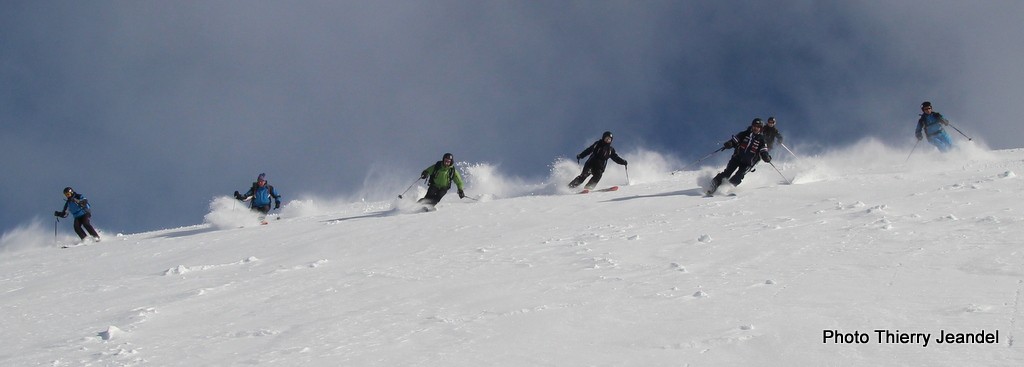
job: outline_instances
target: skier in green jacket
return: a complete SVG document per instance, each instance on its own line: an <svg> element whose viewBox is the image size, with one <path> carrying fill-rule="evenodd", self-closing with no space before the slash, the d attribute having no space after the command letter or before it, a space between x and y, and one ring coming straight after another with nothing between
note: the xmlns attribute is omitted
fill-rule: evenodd
<svg viewBox="0 0 1024 367"><path fill-rule="evenodd" d="M445 153L441 161L439 161L422 171L420 178L428 180L428 188L425 197L419 200L418 203L426 204L431 206L435 205L444 197L451 187L453 181L456 185L460 199L465 197L461 175L454 166L453 154L449 153Z"/></svg>

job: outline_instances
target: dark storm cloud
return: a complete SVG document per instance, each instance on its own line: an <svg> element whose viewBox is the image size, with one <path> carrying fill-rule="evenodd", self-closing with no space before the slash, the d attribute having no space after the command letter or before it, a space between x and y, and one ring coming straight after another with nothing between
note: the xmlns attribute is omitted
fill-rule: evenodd
<svg viewBox="0 0 1024 367"><path fill-rule="evenodd" d="M1024 56L1015 42L1024 33L1014 19L1024 8L1015 2L908 2L835 5L812 2L443 1L303 2L23 2L6 5L0 20L0 119L4 173L0 181L0 229L58 210L61 187L71 184L94 199L99 227L114 231L136 231L199 223L210 197L245 189L258 172L268 172L273 183L291 199L302 193L345 195L359 191L368 176L414 175L448 150L465 160L499 163L510 175L543 176L554 157L574 155L604 130L615 130L620 151L641 145L686 158L706 152L754 118L775 114L793 144L827 147L874 135L899 145L911 137L919 102L929 98L942 112L997 147L1013 147L1022 128L1008 120L1001 108L1019 102L1021 76L1014 62Z"/></svg>

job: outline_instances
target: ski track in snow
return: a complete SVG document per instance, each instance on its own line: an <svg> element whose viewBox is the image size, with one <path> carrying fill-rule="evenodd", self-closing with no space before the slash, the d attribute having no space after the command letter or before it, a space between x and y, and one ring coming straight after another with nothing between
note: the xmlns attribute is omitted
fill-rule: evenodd
<svg viewBox="0 0 1024 367"><path fill-rule="evenodd" d="M1019 280L1014 299L1013 309L1011 314L1008 341L1008 347L1013 348L1018 331L1018 320L1023 315L1021 307L1022 298L1024 298L1024 280Z"/></svg>

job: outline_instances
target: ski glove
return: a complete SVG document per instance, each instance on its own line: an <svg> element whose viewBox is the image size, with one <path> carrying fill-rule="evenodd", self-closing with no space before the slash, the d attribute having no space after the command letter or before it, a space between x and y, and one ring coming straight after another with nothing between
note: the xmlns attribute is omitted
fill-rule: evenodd
<svg viewBox="0 0 1024 367"><path fill-rule="evenodd" d="M458 196L459 194L460 199L467 197L466 196L463 190L459 189L458 192Z"/></svg>
<svg viewBox="0 0 1024 367"><path fill-rule="evenodd" d="M274 209L280 209L280 200L276 200L275 202L275 206Z"/></svg>
<svg viewBox="0 0 1024 367"><path fill-rule="evenodd" d="M238 200L242 200L244 199L238 191L234 191L234 197Z"/></svg>
<svg viewBox="0 0 1024 367"><path fill-rule="evenodd" d="M767 152L762 152L761 154L761 158L764 162L769 163L770 163L772 158L771 157Z"/></svg>
<svg viewBox="0 0 1024 367"><path fill-rule="evenodd" d="M918 133L917 132L916 137L918 141L922 140L923 137L922 134Z"/></svg>
<svg viewBox="0 0 1024 367"><path fill-rule="evenodd" d="M421 174L420 179L426 179L427 177L427 176L426 172L422 173Z"/></svg>
<svg viewBox="0 0 1024 367"><path fill-rule="evenodd" d="M622 165L626 166L627 164L628 166L628 161L624 160L623 161Z"/></svg>
<svg viewBox="0 0 1024 367"><path fill-rule="evenodd" d="M735 146L735 142L733 140L729 140L723 144L723 147L726 149L732 148Z"/></svg>
<svg viewBox="0 0 1024 367"><path fill-rule="evenodd" d="M54 216L64 218L65 218L69 215L66 212L56 211L54 212Z"/></svg>

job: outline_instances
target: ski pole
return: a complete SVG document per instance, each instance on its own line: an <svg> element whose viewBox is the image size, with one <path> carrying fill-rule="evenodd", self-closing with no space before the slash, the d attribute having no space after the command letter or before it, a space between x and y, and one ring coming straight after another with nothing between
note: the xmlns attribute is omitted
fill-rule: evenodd
<svg viewBox="0 0 1024 367"><path fill-rule="evenodd" d="M784 144L780 142L779 144L787 151L797 159L800 159L799 156L798 156Z"/></svg>
<svg viewBox="0 0 1024 367"><path fill-rule="evenodd" d="M629 185L630 183L628 172L628 165L625 165L624 167L626 178L626 185Z"/></svg>
<svg viewBox="0 0 1024 367"><path fill-rule="evenodd" d="M57 233L57 229L59 221L59 218L55 218L54 235L54 239L55 243L58 243Z"/></svg>
<svg viewBox="0 0 1024 367"><path fill-rule="evenodd" d="M781 175L788 185L793 183L784 176L781 172L773 163L769 162L766 162L769 164Z"/></svg>
<svg viewBox="0 0 1024 367"><path fill-rule="evenodd" d="M696 161L685 166L681 169L679 170L681 171L689 167L699 163L717 153L726 149L728 149L724 147L722 147L701 158Z"/></svg>
<svg viewBox="0 0 1024 367"><path fill-rule="evenodd" d="M973 139L965 134L961 131L955 126L950 123L950 124L947 125L953 128L959 133L965 137L968 138L969 141L973 141Z"/></svg>
<svg viewBox="0 0 1024 367"><path fill-rule="evenodd" d="M402 199L404 194L410 190L419 180L419 178L413 181L413 182L402 194L398 195L398 198Z"/></svg>
<svg viewBox="0 0 1024 367"><path fill-rule="evenodd" d="M910 153L906 159L904 163L907 163L912 154L916 149L916 147L920 144L921 140L918 140L915 144Z"/></svg>

